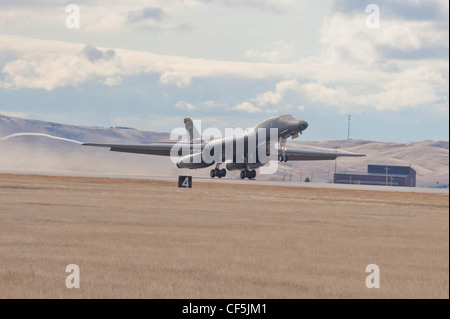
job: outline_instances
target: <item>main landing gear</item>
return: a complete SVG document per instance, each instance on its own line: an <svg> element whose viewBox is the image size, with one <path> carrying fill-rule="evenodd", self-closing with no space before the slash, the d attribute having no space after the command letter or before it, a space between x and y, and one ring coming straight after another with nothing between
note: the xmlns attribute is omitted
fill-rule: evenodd
<svg viewBox="0 0 450 319"><path fill-rule="evenodd" d="M288 159L286 153L285 155L286 147L286 139L282 137L279 138L279 143L281 150L281 154L279 154L278 159L281 162L287 162Z"/></svg>
<svg viewBox="0 0 450 319"><path fill-rule="evenodd" d="M220 165L216 165L216 168L211 170L210 173L210 177L212 178L216 177L221 178L226 176L226 169L220 169Z"/></svg>
<svg viewBox="0 0 450 319"><path fill-rule="evenodd" d="M240 174L241 179L246 179L244 178L253 179L256 177L256 172L253 168L253 170L244 169L246 170L242 170Z"/></svg>

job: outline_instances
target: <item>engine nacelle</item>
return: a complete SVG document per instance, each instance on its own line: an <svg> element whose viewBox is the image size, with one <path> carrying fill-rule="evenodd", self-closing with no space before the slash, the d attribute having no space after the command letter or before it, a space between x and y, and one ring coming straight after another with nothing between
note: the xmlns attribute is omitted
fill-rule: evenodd
<svg viewBox="0 0 450 319"><path fill-rule="evenodd" d="M231 171L234 170L241 170L246 169L246 164L244 163L227 163L226 166L227 170Z"/></svg>
<svg viewBox="0 0 450 319"><path fill-rule="evenodd" d="M197 154L193 154L187 155L183 157L178 161L176 165L178 168L182 168L195 169L208 167L214 164L215 163L207 163L203 161L202 157L202 153L195 153Z"/></svg>

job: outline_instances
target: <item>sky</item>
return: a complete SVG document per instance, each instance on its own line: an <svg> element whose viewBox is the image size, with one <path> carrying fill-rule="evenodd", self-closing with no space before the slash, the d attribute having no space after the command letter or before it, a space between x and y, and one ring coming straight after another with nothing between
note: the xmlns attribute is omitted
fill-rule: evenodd
<svg viewBox="0 0 450 319"><path fill-rule="evenodd" d="M399 142L429 140L449 140L449 2L445 0L337 0L333 1L273 0L131 0L127 1L73 0L0 0L0 114L85 126L125 126L144 130L169 132L176 127L182 127L185 116L202 122L202 129L209 127L225 128L250 127L269 117L285 113L309 122L309 126L301 138L308 141L347 139L348 115L351 115L350 138Z"/></svg>

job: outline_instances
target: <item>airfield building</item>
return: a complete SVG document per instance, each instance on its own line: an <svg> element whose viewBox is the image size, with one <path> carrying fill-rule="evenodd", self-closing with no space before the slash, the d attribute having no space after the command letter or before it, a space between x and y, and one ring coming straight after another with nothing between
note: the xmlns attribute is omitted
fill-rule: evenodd
<svg viewBox="0 0 450 319"><path fill-rule="evenodd" d="M393 186L416 187L416 171L412 168L408 166L372 165L368 165L368 172L348 173L336 173L334 176L334 183L345 184L377 185L384 186Z"/></svg>

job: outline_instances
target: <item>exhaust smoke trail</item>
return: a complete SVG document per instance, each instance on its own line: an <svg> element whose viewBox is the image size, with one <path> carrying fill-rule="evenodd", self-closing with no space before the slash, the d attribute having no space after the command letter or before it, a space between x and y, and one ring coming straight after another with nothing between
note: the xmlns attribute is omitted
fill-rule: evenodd
<svg viewBox="0 0 450 319"><path fill-rule="evenodd" d="M54 136L48 134L40 133L15 133L4 137L0 138L0 142L3 141L7 140L14 137L23 136L38 136L65 141L82 145L84 143L82 142L70 139Z"/></svg>

